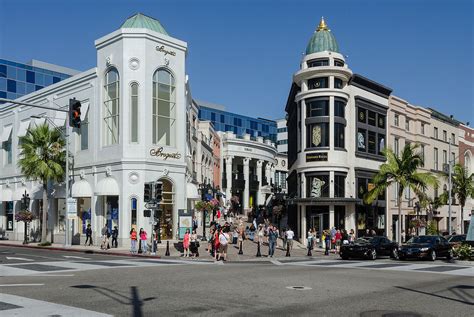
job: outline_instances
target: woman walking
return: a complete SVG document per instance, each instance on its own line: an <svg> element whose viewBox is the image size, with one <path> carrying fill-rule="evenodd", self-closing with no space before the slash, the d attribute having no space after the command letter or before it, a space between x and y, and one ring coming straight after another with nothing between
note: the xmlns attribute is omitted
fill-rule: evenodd
<svg viewBox="0 0 474 317"><path fill-rule="evenodd" d="M197 235L196 230L193 230L191 235L190 238L190 250L193 257L194 258L199 256L199 250L198 252L199 244L199 243Z"/></svg>
<svg viewBox="0 0 474 317"><path fill-rule="evenodd" d="M131 250L130 250L132 254L136 254L137 252L137 231L136 233L135 228L132 228L130 232L131 246Z"/></svg>
<svg viewBox="0 0 474 317"><path fill-rule="evenodd" d="M142 228L140 228L139 236L140 238L141 249L143 254L146 254L147 250L147 235L146 231Z"/></svg>
<svg viewBox="0 0 474 317"><path fill-rule="evenodd" d="M184 252L183 256L185 257L189 257L190 238L190 230L188 229L187 228L183 239L183 244Z"/></svg>

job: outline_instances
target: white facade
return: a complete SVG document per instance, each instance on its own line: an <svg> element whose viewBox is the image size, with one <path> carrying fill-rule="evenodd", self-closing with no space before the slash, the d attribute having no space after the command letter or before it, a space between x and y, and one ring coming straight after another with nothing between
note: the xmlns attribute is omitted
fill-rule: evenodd
<svg viewBox="0 0 474 317"><path fill-rule="evenodd" d="M144 182L164 181L161 227L163 239L176 238L178 226L178 209L186 210L186 87L185 64L187 44L163 33L143 28L121 28L95 41L97 52L97 67L23 97L21 101L55 108L67 106L70 98L75 98L82 103L83 120L82 128L72 130L70 150L74 156L74 161L71 191L73 197L78 198L78 213L73 219L72 229L75 239L81 239L86 223L91 223L96 242L102 227L107 223L109 227L119 226L119 244L128 245L130 227L145 228L150 233L151 226L143 215ZM38 184L26 180L17 166L18 154L18 143L17 132L24 129L26 120L30 120L33 115L52 118L52 125L64 129L66 114L34 108L8 105L0 109L0 129L11 138L13 162L9 162L4 147L0 162L0 182L3 193L14 192L25 187L33 197L38 197ZM64 211L61 207L66 192L51 188L48 224L51 240L62 243L64 234ZM7 228L7 209L13 204L14 212L19 210L19 201L3 194L0 214L2 231ZM11 239L22 239L22 226L15 223L13 230L6 230L6 235ZM35 198L31 207L34 212L38 203Z"/></svg>
<svg viewBox="0 0 474 317"><path fill-rule="evenodd" d="M284 153L285 155L288 151L288 140L287 123L286 119L278 119L277 121L276 119L277 125L277 151L280 153Z"/></svg>

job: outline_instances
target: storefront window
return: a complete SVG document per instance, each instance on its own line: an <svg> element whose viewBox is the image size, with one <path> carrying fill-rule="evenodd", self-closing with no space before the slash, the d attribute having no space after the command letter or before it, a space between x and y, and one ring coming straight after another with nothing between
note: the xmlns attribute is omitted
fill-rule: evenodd
<svg viewBox="0 0 474 317"><path fill-rule="evenodd" d="M376 137L376 133L372 131L369 131L368 134L368 152L372 154L375 154L376 152L376 147L377 149L376 142L377 144Z"/></svg>
<svg viewBox="0 0 474 317"><path fill-rule="evenodd" d="M7 217L7 226L6 230L11 231L13 230L14 216L14 214L13 201L8 201L4 203L5 208Z"/></svg>
<svg viewBox="0 0 474 317"><path fill-rule="evenodd" d="M339 123L335 123L334 126L334 147L339 148L344 148L345 146L345 140L344 142L345 134L345 127L344 125Z"/></svg>
<svg viewBox="0 0 474 317"><path fill-rule="evenodd" d="M362 129L358 129L357 138L357 147L359 151L363 151L365 152L367 147L366 144L367 144L366 137L366 130Z"/></svg>
<svg viewBox="0 0 474 317"><path fill-rule="evenodd" d="M307 135L307 147L311 148L314 147L328 147L329 145L329 123L319 123L317 124L308 125L307 128L308 128Z"/></svg>
<svg viewBox="0 0 474 317"><path fill-rule="evenodd" d="M330 187L329 178L329 174L327 173L323 173L319 174L315 174L310 176L307 176L306 181L307 193L307 197L310 198L329 197L329 185Z"/></svg>
<svg viewBox="0 0 474 317"><path fill-rule="evenodd" d="M156 71L153 77L153 143L156 144L170 146L174 146L175 142L176 99L175 92L175 79L171 73L164 69L161 69Z"/></svg>
<svg viewBox="0 0 474 317"><path fill-rule="evenodd" d="M337 175L336 173L334 183L334 196L337 197L345 197L345 182L346 176L344 175Z"/></svg>
<svg viewBox="0 0 474 317"><path fill-rule="evenodd" d="M79 198L78 201L78 211L77 215L78 221L78 231L82 233L82 234L86 234L86 230L88 225L91 225L91 198Z"/></svg>
<svg viewBox="0 0 474 317"><path fill-rule="evenodd" d="M115 226L119 227L119 215L118 200L118 196L106 196L106 213L107 225L110 232L112 232L112 230Z"/></svg>
<svg viewBox="0 0 474 317"><path fill-rule="evenodd" d="M136 229L137 231L137 200L136 198L132 198L131 201L131 227Z"/></svg>

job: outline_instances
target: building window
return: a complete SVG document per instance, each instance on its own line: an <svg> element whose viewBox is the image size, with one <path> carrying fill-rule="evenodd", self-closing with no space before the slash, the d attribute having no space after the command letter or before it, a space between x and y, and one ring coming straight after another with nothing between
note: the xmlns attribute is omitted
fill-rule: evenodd
<svg viewBox="0 0 474 317"><path fill-rule="evenodd" d="M377 150L377 144L376 137L376 133L372 131L368 131L368 152L372 154L376 154Z"/></svg>
<svg viewBox="0 0 474 317"><path fill-rule="evenodd" d="M364 129L360 129L359 127L357 134L357 147L359 151L366 152L367 150L367 141L366 130Z"/></svg>
<svg viewBox="0 0 474 317"><path fill-rule="evenodd" d="M443 130L443 141L447 142L448 141L447 138L447 131L445 130Z"/></svg>
<svg viewBox="0 0 474 317"><path fill-rule="evenodd" d="M131 117L130 115L131 128L130 141L133 142L138 142L138 101L139 103L138 96L138 83L132 83L130 87L130 99L131 97L130 111Z"/></svg>
<svg viewBox="0 0 474 317"><path fill-rule="evenodd" d="M378 116L378 127L382 129L385 129L385 116L380 114L376 115Z"/></svg>
<svg viewBox="0 0 474 317"><path fill-rule="evenodd" d="M334 66L339 67L344 67L344 61L338 59L334 59Z"/></svg>
<svg viewBox="0 0 474 317"><path fill-rule="evenodd" d="M311 60L307 62L308 67L310 68L314 67L329 66L329 60L327 59L317 59L315 60Z"/></svg>
<svg viewBox="0 0 474 317"><path fill-rule="evenodd" d="M434 127L433 133L433 137L436 139L438 139L438 128Z"/></svg>
<svg viewBox="0 0 474 317"><path fill-rule="evenodd" d="M383 152L385 148L385 135L381 134L378 134L378 153L379 155L383 155Z"/></svg>
<svg viewBox="0 0 474 317"><path fill-rule="evenodd" d="M362 108L358 108L358 122L362 123L366 123L367 122L366 115L367 110L366 112L366 110Z"/></svg>
<svg viewBox="0 0 474 317"><path fill-rule="evenodd" d="M307 147L311 148L314 147L328 147L329 145L329 123L316 123L318 124L313 124L306 126L308 127L307 138Z"/></svg>
<svg viewBox="0 0 474 317"><path fill-rule="evenodd" d="M434 168L436 171L439 170L438 165L438 148L434 148Z"/></svg>
<svg viewBox="0 0 474 317"><path fill-rule="evenodd" d="M220 116L220 121L221 123L225 123L225 117L222 113Z"/></svg>
<svg viewBox="0 0 474 317"><path fill-rule="evenodd" d="M11 133L9 137L5 142L4 141L2 146L5 153L5 161L4 159L5 165L13 164L12 163L12 140Z"/></svg>
<svg viewBox="0 0 474 317"><path fill-rule="evenodd" d="M407 118L406 117L405 123L405 127L406 131L410 131L410 120Z"/></svg>
<svg viewBox="0 0 474 317"><path fill-rule="evenodd" d="M242 126L242 120L239 118L234 118L234 125L240 127Z"/></svg>
<svg viewBox="0 0 474 317"><path fill-rule="evenodd" d="M14 214L13 201L6 201L5 204L7 219L7 225L6 230L11 231L14 229Z"/></svg>
<svg viewBox="0 0 474 317"><path fill-rule="evenodd" d="M338 89L342 89L343 87L343 80L342 80L339 78L334 78L334 88Z"/></svg>
<svg viewBox="0 0 474 317"><path fill-rule="evenodd" d="M175 146L175 123L176 119L175 117L176 107L175 84L175 79L171 73L164 69L158 69L153 76L153 132L152 139L154 144L169 146Z"/></svg>
<svg viewBox="0 0 474 317"><path fill-rule="evenodd" d="M376 126L376 113L372 111L369 110L368 113L368 124L372 126Z"/></svg>
<svg viewBox="0 0 474 317"><path fill-rule="evenodd" d="M308 79L308 89L313 89L328 88L328 77L321 77L319 78Z"/></svg>
<svg viewBox="0 0 474 317"><path fill-rule="evenodd" d="M79 137L80 135L80 150L87 150L88 148L88 142L89 116L88 112L87 112L83 120L81 120L80 132Z"/></svg>
<svg viewBox="0 0 474 317"><path fill-rule="evenodd" d="M334 147L337 148L345 148L345 140L344 142L345 136L345 126L342 124L338 123L334 123Z"/></svg>
<svg viewBox="0 0 474 317"><path fill-rule="evenodd" d="M216 113L212 112L211 113L211 121L214 122L216 121Z"/></svg>
<svg viewBox="0 0 474 317"><path fill-rule="evenodd" d="M425 124L423 123L421 123L421 134L424 135L425 133Z"/></svg>
<svg viewBox="0 0 474 317"><path fill-rule="evenodd" d="M310 100L306 102L307 112L307 118L312 117L329 116L329 100L327 99L316 99L314 100Z"/></svg>
<svg viewBox="0 0 474 317"><path fill-rule="evenodd" d="M397 157L399 153L399 140L400 139L396 138L394 140L394 152Z"/></svg>
<svg viewBox="0 0 474 317"><path fill-rule="evenodd" d="M400 115L396 114L394 116L394 124L395 126L399 126L399 116Z"/></svg>
<svg viewBox="0 0 474 317"><path fill-rule="evenodd" d="M329 197L329 173L320 173L312 175L306 177L306 183L307 197L310 198Z"/></svg>
<svg viewBox="0 0 474 317"><path fill-rule="evenodd" d="M443 165L446 164L447 164L447 151L445 150L443 150Z"/></svg>
<svg viewBox="0 0 474 317"><path fill-rule="evenodd" d="M105 86L104 84L105 95L103 115L104 125L104 145L110 145L118 143L119 131L119 116L120 112L119 107L120 100L119 87L119 76L118 72L115 68L111 68L107 73L105 77Z"/></svg>
<svg viewBox="0 0 474 317"><path fill-rule="evenodd" d="M136 231L137 229L137 200L136 198L132 198L131 201L131 228L135 228Z"/></svg>
<svg viewBox="0 0 474 317"><path fill-rule="evenodd" d="M334 104L334 116L340 117L344 118L345 116L345 108L346 102L338 99L335 99Z"/></svg>
<svg viewBox="0 0 474 317"><path fill-rule="evenodd" d="M455 135L453 132L451 135L451 141L450 139L451 144L455 144Z"/></svg>
<svg viewBox="0 0 474 317"><path fill-rule="evenodd" d="M455 161L455 154L453 151L451 154L451 160L450 160L454 165Z"/></svg>
<svg viewBox="0 0 474 317"><path fill-rule="evenodd" d="M338 197L341 198L345 197L345 181L346 177L345 175L341 175L335 174L334 185L334 197Z"/></svg>

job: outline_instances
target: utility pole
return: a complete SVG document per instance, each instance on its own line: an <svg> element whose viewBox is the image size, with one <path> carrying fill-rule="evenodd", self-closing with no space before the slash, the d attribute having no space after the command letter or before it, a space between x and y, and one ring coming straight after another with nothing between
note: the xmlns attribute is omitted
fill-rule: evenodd
<svg viewBox="0 0 474 317"><path fill-rule="evenodd" d="M451 208L452 196L451 198L452 192L451 194L452 188L452 173L451 168L452 160L450 159L448 160L449 176L449 190L448 195L449 199L448 210L448 222L449 230L448 228L449 235L452 235L452 227ZM452 138L449 139L448 152L448 157L450 157L451 151L451 146Z"/></svg>

